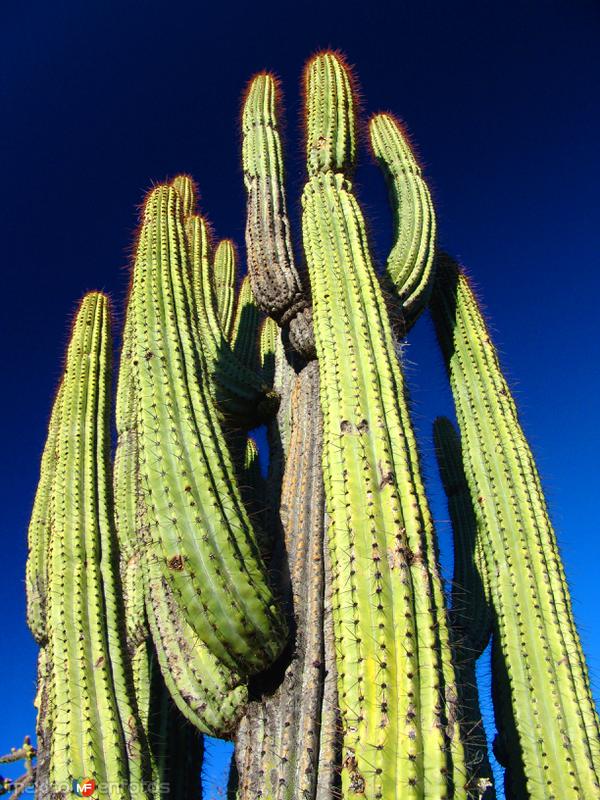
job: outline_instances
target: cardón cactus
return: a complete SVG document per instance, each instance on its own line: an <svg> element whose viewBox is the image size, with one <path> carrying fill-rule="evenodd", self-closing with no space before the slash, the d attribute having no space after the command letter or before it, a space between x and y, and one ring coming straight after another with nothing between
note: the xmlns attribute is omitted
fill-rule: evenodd
<svg viewBox="0 0 600 800"><path fill-rule="evenodd" d="M497 673L498 699L502 706L497 712L501 755L507 766L507 786L511 796L545 800L600 796L600 728L591 693L587 670L573 618L568 588L535 463L518 419L515 403L501 370L494 345L467 278L449 257L441 256L431 307L440 345L445 356L462 437L464 467L481 527L481 538L493 607Z"/></svg>
<svg viewBox="0 0 600 800"><path fill-rule="evenodd" d="M508 800L600 799L600 732L564 577L535 466L481 314L464 275L442 257L431 305L455 397L463 446L449 420L436 420L434 438L455 535L452 607L447 610L398 345L429 300L433 278L436 225L431 197L401 122L388 112L370 118L370 145L389 182L396 231L384 274L378 275L351 180L357 154L356 83L343 57L328 51L309 59L304 80L307 179L302 198L303 260L294 256L285 192L278 80L263 71L248 84L242 115L242 161L247 199L246 239L248 270L236 291L236 251L229 239L212 251L207 220L198 213L196 185L188 174L152 188L144 202L125 320L116 402L117 445L111 486L109 461L110 338L107 297L94 292L84 298L74 324L63 376L52 413L28 535L27 620L38 645L37 764L26 747L27 774L12 787L17 794L35 780L38 800L66 800L72 777L93 774L101 800L192 800L201 796L202 733L233 739L237 750L228 793L238 800L492 800L494 795L475 682L475 663L492 635L493 695L498 733L493 750L506 767L505 786ZM260 422L265 424L270 466L265 480L259 465Z"/></svg>

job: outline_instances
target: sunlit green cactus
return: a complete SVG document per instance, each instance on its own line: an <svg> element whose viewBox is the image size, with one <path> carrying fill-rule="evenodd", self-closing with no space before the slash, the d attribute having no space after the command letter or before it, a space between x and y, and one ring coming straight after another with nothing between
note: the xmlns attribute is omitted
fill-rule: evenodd
<svg viewBox="0 0 600 800"><path fill-rule="evenodd" d="M533 456L519 422L514 401L501 370L494 345L467 278L450 258L443 256L438 265L439 274L432 300L432 310L440 345L445 356L461 431L464 467L479 521L494 613L495 665L497 690L497 721L502 742L498 749L507 766L507 782L511 795L541 800L600 796L600 727L592 698L587 670L575 625L564 571Z"/></svg>
<svg viewBox="0 0 600 800"><path fill-rule="evenodd" d="M63 376L52 411L28 535L27 622L38 644L37 765L26 741L23 784L3 783L0 791L23 791L35 780L39 800L67 800L73 777L94 776L99 800L201 800L202 733L234 740L236 750L228 793L233 800L488 800L494 796L474 666L492 635L493 695L498 730L493 751L504 766L507 800L566 800L600 798L600 730L556 544L532 457L480 311L463 273L442 257L433 294L436 224L431 196L402 124L388 112L370 118L370 145L389 182L395 230L391 251L381 276L372 258L365 220L350 183L358 150L356 82L342 55L328 51L310 58L304 73L307 178L302 197L303 258L295 256L286 199L278 80L262 71L248 85L241 119L246 215L247 272L238 278L234 243L224 238L213 252L208 223L198 210L196 183L184 173L150 190L143 205L123 331L116 401L117 442L112 479L109 461L110 338L108 300L99 292L85 296L74 323ZM450 610L446 602L398 345L429 301L455 396L462 443L448 419L435 421L434 440L453 527L454 563ZM260 468L265 446L269 448L267 477Z"/></svg>

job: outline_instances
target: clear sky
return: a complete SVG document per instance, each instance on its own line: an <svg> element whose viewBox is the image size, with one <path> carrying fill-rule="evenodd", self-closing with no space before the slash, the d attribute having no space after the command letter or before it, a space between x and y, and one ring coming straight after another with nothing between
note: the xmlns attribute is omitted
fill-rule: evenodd
<svg viewBox="0 0 600 800"><path fill-rule="evenodd" d="M576 613L597 696L600 676L598 490L598 352L600 125L598 90L600 83L600 7L593 1L412 2L210 2L35 0L4 5L0 46L2 175L6 192L0 221L2 250L2 498L3 579L0 583L1 632L0 689L0 751L6 751L34 729L33 697L36 649L24 622L25 535L51 401L60 370L70 315L84 291L98 287L112 294L119 322L128 278L127 265L139 204L151 183L187 170L199 181L203 208L219 236L231 236L243 246L244 196L240 167L238 119L241 94L251 74L266 67L280 75L285 93L288 188L297 233L298 197L303 181L299 81L304 60L319 47L339 47L356 67L366 114L390 108L404 119L416 143L436 200L441 244L462 259L479 287L540 468L563 551ZM450 562L445 511L432 456L430 428L434 416L453 410L429 321L423 318L411 336L407 355L417 423L446 567ZM392 232L384 182L363 145L355 186L367 216L378 264L384 261ZM212 748L211 773L222 768L222 752Z"/></svg>

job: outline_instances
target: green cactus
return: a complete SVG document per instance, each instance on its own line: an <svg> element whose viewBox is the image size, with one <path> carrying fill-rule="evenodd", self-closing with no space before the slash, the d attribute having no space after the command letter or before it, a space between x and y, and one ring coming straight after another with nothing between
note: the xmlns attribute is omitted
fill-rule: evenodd
<svg viewBox="0 0 600 800"><path fill-rule="evenodd" d="M213 276L210 263L208 230L205 220L197 214L186 219L186 228L192 271L192 280L198 317L197 321L201 335L203 351L207 359L214 389L214 398L219 409L228 420L248 429L270 418L277 410L279 397L263 381L256 362L252 363L245 352L241 360L227 340L220 324L213 288ZM248 344L256 345L256 327L248 334Z"/></svg>
<svg viewBox="0 0 600 800"><path fill-rule="evenodd" d="M52 731L50 762L50 784L57 797L62 797L60 786L69 786L73 777L92 774L98 783L111 784L110 798L129 798L129 781L141 785L144 778L144 744L132 701L124 654L123 618L120 603L108 462L109 445L108 420L110 389L110 340L108 300L99 293L89 293L82 302L75 321L67 353L56 442L57 454L50 502L49 551L47 563L48 594L46 627L48 640L49 697Z"/></svg>
<svg viewBox="0 0 600 800"><path fill-rule="evenodd" d="M60 424L60 416L62 405L62 383L58 389L54 403L48 428L47 438L41 460L40 477L34 501L28 532L28 554L26 569L27 623L37 643L43 645L47 641L46 620L47 576L47 564L51 493L55 475L57 456L57 437Z"/></svg>
<svg viewBox="0 0 600 800"><path fill-rule="evenodd" d="M454 550L454 568L452 584L451 632L454 646L454 661L457 673L458 699L468 775L468 787L486 800L494 800L493 778L487 752L487 742L482 720L475 669L476 662L488 644L492 629L492 614L488 590L489 586L481 542L470 494L462 464L460 440L450 420L442 417L435 420L433 428L435 449L442 483L446 494L452 527Z"/></svg>
<svg viewBox="0 0 600 800"><path fill-rule="evenodd" d="M248 272L254 295L261 309L288 331L292 345L305 357L314 357L314 339L309 300L303 289L299 273L296 269L287 210L281 141L278 124L278 88L276 79L266 72L254 77L248 88L242 114L242 160L247 197L246 240L248 259Z"/></svg>
<svg viewBox="0 0 600 800"><path fill-rule="evenodd" d="M131 293L135 345L131 368L135 370L140 389L139 411L140 470L146 502L152 557L158 563L185 622L221 664L250 674L268 665L280 653L285 641L285 628L267 580L252 526L242 502L211 393L209 369L196 322L196 306L185 238L182 205L177 191L167 186L157 186L146 199Z"/></svg>
<svg viewBox="0 0 600 800"><path fill-rule="evenodd" d="M495 617L494 635L504 676L500 678L497 695L502 705L496 712L507 768L507 785L513 787L511 796L542 800L600 796L600 727L592 698L587 670L574 622L568 588L535 463L518 419L515 403L500 368L494 345L467 278L448 257L441 257L431 306L440 345L446 360L462 437L464 466L482 532L482 541Z"/></svg>
<svg viewBox="0 0 600 800"><path fill-rule="evenodd" d="M363 219L348 182L355 150L354 97L348 67L332 53L315 56L306 69L307 149L309 179L303 194L303 239L312 289L316 347L321 375L321 402L324 418L324 473L333 575L333 613L338 663L338 684L343 734L342 797L401 798L465 797L464 754L456 714L456 685L432 524L423 486L405 390L384 303L370 257Z"/></svg>
<svg viewBox="0 0 600 800"><path fill-rule="evenodd" d="M219 242L215 250L213 265L213 287L218 319L223 334L228 341L229 339L233 322L233 313L235 305L236 257L235 245L230 239L224 239Z"/></svg>
<svg viewBox="0 0 600 800"><path fill-rule="evenodd" d="M410 328L425 306L429 297L432 283L436 236L436 220L430 193L401 123L389 113L373 115L369 125L370 141L375 156L382 167L388 183L394 215L394 243L388 258L386 268L387 278L394 288L401 307L403 330Z"/></svg>

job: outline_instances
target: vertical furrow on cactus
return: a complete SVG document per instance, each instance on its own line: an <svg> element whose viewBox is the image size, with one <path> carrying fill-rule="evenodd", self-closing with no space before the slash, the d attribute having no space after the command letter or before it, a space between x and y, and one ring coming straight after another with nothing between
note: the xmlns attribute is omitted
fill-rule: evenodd
<svg viewBox="0 0 600 800"><path fill-rule="evenodd" d="M372 149L384 172L389 188L394 214L394 243L388 258L386 268L387 276L394 287L401 305L404 327L408 328L412 325L427 302L432 284L436 234L436 220L429 190L422 176L422 171L413 154L410 145L399 121L390 114L377 114L370 121L369 130Z"/></svg>
<svg viewBox="0 0 600 800"><path fill-rule="evenodd" d="M252 80L247 91L242 117L242 131L243 135L242 158L247 199L246 240L248 259L248 271L254 295L261 309L275 320L282 328L289 328L291 344L306 357L315 356L309 302L296 269L286 202L282 149L278 123L278 89L276 79L268 73L261 73Z"/></svg>
<svg viewBox="0 0 600 800"><path fill-rule="evenodd" d="M438 267L443 272L436 284L432 306L438 337L447 362L462 436L465 470L485 536L483 543L496 619L496 634L505 665L518 741L507 755L509 766L523 760L529 795L535 799L554 795L558 797L595 796L599 791L600 765L600 733L585 664L573 618L567 585L533 457L518 421L516 409L484 321L466 278L447 257Z"/></svg>
<svg viewBox="0 0 600 800"><path fill-rule="evenodd" d="M58 456L52 498L49 566L51 586L48 603L48 631L51 648L53 727L50 780L53 787L65 782L69 785L73 776L93 774L97 781L121 786L110 795L114 798L127 798L126 784L130 777L119 711L128 704L128 698L116 695L126 689L122 671L123 666L118 624L113 616L115 590L112 547L114 543L108 496L107 441L109 362L109 325L107 300L102 295L92 293L84 298L75 322L66 360L62 421L58 435ZM122 724L131 726L131 744L136 740L135 720L125 716ZM108 631L108 625L117 625L116 630Z"/></svg>
<svg viewBox="0 0 600 800"><path fill-rule="evenodd" d="M209 378L195 323L195 308L179 198L174 190L160 185L147 199L140 243L147 266L140 293L136 293L136 352L141 391L140 412L140 455L154 554L190 626L221 662L252 672L267 665L281 650L284 632L257 548L256 539L240 497L229 456L208 386Z"/></svg>
<svg viewBox="0 0 600 800"><path fill-rule="evenodd" d="M468 775L468 786L471 792L477 792L476 796L491 800L495 797L492 773L487 752L487 743L481 715L475 669L476 661L487 646L492 632L492 614L491 599L487 593L488 581L486 569L481 557L481 537L462 463L460 440L450 420L442 417L435 420L433 428L435 449L452 525L454 551L454 566L452 588L451 630L454 650L454 661L457 673L457 691Z"/></svg>
<svg viewBox="0 0 600 800"><path fill-rule="evenodd" d="M219 323L224 337L229 341L233 319L233 314L235 302L236 258L235 246L231 240L225 239L219 242L215 250L213 265L213 286L217 312Z"/></svg>
<svg viewBox="0 0 600 800"><path fill-rule="evenodd" d="M39 481L34 500L28 531L28 553L26 570L27 623L37 643L42 645L47 641L46 620L46 599L48 588L47 561L49 542L50 505L52 488L55 474L57 455L57 437L60 426L62 391L62 384L57 391L48 427L48 433L41 461Z"/></svg>
<svg viewBox="0 0 600 800"><path fill-rule="evenodd" d="M354 138L343 132L354 127L350 81L338 75L347 68L329 53L310 61L307 71L307 138L324 152L308 150L310 178L303 195L303 238L312 288L316 346L321 372L321 405L324 416L325 443L323 460L330 531L340 703L344 737L342 791L345 798L362 791L366 797L435 797L454 790L455 797L464 797L463 751L456 715L456 688L431 520L419 471L418 454L384 303L370 259L362 216L342 173L349 172ZM321 104L341 105L324 113ZM347 161L335 160L341 152Z"/></svg>

